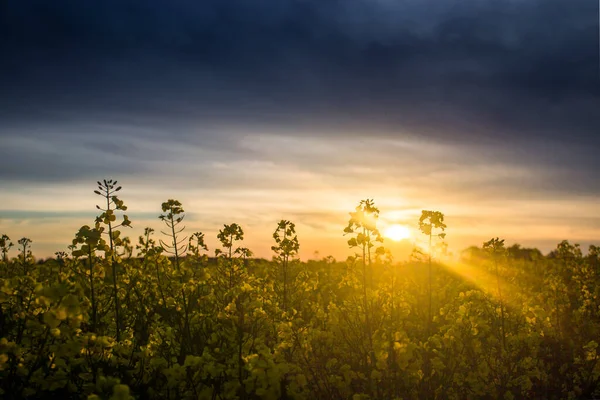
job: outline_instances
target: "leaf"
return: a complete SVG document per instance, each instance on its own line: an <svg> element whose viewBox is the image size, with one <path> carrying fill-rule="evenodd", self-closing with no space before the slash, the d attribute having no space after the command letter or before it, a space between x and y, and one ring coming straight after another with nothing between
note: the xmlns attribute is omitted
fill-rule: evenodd
<svg viewBox="0 0 600 400"><path fill-rule="evenodd" d="M48 312L44 313L43 318L44 322L52 329L57 328L60 324L60 320L56 318L52 312Z"/></svg>

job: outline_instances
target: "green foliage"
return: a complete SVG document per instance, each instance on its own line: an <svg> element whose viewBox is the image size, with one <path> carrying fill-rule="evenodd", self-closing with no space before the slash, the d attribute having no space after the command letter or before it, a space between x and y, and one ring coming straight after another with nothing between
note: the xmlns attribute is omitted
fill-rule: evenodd
<svg viewBox="0 0 600 400"><path fill-rule="evenodd" d="M56 258L35 264L29 239L20 239L14 259L6 256L13 245L5 234L0 239L0 397L7 399L41 398L88 399L381 399L585 399L600 395L600 357L597 350L600 333L600 248L592 245L585 256L578 245L563 240L549 256L494 238L463 253L460 262L444 264L425 247L419 259L396 264L382 246L377 224L379 211L372 200L362 200L352 213L344 234L352 236L347 244L358 252L342 263L330 257L302 262L298 260L299 242L293 222L281 220L274 231L273 260L256 260L243 244L244 230L237 224L224 225L217 235L221 247L211 259L202 231L184 237L184 207L175 199L162 204L159 218L167 227L164 241L156 242L153 228L146 228L136 244L136 257L128 237L122 237L117 228L130 225L128 217L117 223L116 213L127 209L116 196L118 182L104 181L97 192L108 202L94 224L80 227L67 252L56 253ZM427 239L441 238L446 228L441 212L424 211L419 222Z"/></svg>

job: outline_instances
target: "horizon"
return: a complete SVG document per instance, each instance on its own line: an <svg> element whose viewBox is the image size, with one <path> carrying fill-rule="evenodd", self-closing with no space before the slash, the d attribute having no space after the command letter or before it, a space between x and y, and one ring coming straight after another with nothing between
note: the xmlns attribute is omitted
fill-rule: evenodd
<svg viewBox="0 0 600 400"><path fill-rule="evenodd" d="M23 235L12 235L5 231L14 243L21 237L33 239L32 245L34 256L38 259L54 258L55 252L67 250L70 240L63 243L57 241L43 242L41 247L35 240L38 236L26 233L34 233L33 225L47 225L41 236L54 232L59 235L64 235L66 226L60 219L67 217L73 229L72 239L79 228L84 225L93 226L95 217L101 213L97 210L28 212L4 210L2 215L10 215L15 221L20 218L15 231ZM328 218L329 230L317 238L305 234L318 227L296 220L292 220L296 227L300 244L299 259L303 261L319 259L330 256L334 257L338 262L344 262L348 256L354 255L354 251L348 245L343 229L347 223L350 210L346 212L323 212ZM407 261L413 249L426 247L426 236L418 229L418 218L422 210L413 209L391 212L381 211L377 226L384 240L383 246L392 252L395 262ZM249 227L241 226L244 231L244 245L249 247L253 254L253 258L272 259L273 254L271 250L272 232L279 220L267 221L255 219ZM131 239L134 249L133 256L137 254L135 247L138 238L146 227L154 228L154 238L157 240L163 236L161 232L164 226L158 218L161 212L157 212L154 219L151 211L136 213L126 201L127 211L116 213L128 215L132 223L132 228L123 227L119 228L123 235ZM202 212L189 212L183 203L186 217L184 236L189 237L192 233L200 231L206 234L206 242L209 248L206 254L212 258L218 243L217 234L224 224L210 226L202 224ZM581 246L582 254L587 254L588 247L597 243L574 240L566 237L555 242L551 240L541 241L532 240L518 241L506 236L500 236L506 240L507 247L518 244L523 248L539 249L545 257L553 251L563 239ZM462 252L473 246L481 248L484 242L499 235L485 237L480 234L478 242L460 242L447 236L443 241L449 245L447 257L454 258L459 257ZM391 227L400 227L408 231L408 236L396 241L385 232ZM444 215L448 227L445 232L451 235L453 216ZM333 230L336 220L340 222L339 229ZM269 225L270 221L273 229L267 232ZM120 200L125 200L125 196L119 196ZM235 219L227 223L238 223ZM538 242L542 246L531 244ZM146 223L141 225L135 221ZM14 248L12 253L18 250Z"/></svg>

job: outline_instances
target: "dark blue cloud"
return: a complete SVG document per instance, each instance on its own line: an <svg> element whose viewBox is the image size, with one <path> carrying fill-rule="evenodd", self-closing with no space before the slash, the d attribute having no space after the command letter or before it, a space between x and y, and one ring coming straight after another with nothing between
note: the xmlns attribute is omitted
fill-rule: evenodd
<svg viewBox="0 0 600 400"><path fill-rule="evenodd" d="M25 128L30 136L48 127L100 122L163 130L184 141L187 126L202 124L216 128L201 134L204 140L220 140L213 132L232 127L269 128L289 135L296 131L344 137L363 134L404 135L447 143L487 145L508 160L524 163L563 164L585 187L595 180L591 171L600 166L594 149L600 146L600 95L598 45L598 5L588 0L491 0L483 1L419 0L388 1L358 0L250 0L162 1L106 0L101 2L13 0L0 3L0 116L4 124L0 138ZM132 137L154 139L151 133L137 132Z"/></svg>

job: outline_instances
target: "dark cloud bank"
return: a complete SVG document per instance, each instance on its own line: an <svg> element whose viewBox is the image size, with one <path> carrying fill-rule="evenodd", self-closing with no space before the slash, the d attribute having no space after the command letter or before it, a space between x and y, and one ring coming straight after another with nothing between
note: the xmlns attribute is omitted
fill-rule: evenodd
<svg viewBox="0 0 600 400"><path fill-rule="evenodd" d="M99 2L69 1L0 1L0 166L0 181L36 180L42 170L59 180L57 154L18 142L24 138L76 147L103 134L113 140L127 137L132 146L121 149L97 142L100 154L135 151L135 140L193 143L213 149L236 145L231 132L266 131L283 135L315 135L346 141L364 135L420 140L485 150L508 162L547 166L561 171L551 184L588 194L599 194L596 172L600 166L600 94L598 48L598 3L587 0L397 0L251 0L159 1L107 0ZM70 170L65 179L91 175L101 162L89 157L80 169ZM119 158L110 173L123 169L144 172L144 168Z"/></svg>

